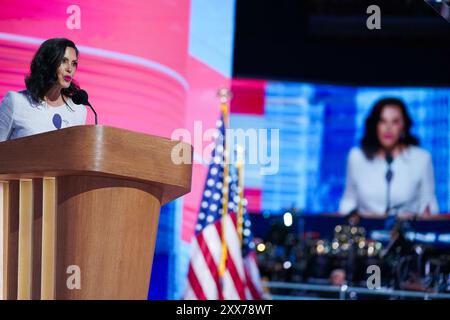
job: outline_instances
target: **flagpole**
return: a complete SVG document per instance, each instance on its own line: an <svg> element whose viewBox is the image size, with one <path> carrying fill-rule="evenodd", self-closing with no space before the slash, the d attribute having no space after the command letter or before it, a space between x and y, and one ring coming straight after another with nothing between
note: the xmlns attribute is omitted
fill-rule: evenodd
<svg viewBox="0 0 450 320"><path fill-rule="evenodd" d="M229 190L229 184L230 180L229 173L229 142L226 138L226 131L229 126L229 102L231 99L231 93L229 89L225 88L220 88L218 94L220 99L221 105L221 111L223 116L224 126L225 131L224 134L224 160L223 187L222 194L223 192L222 203L221 230L221 251L222 253L219 268L219 277L223 277L225 273L226 267L227 255L228 247L227 249L225 234L226 230L225 226L226 218L228 214Z"/></svg>
<svg viewBox="0 0 450 320"><path fill-rule="evenodd" d="M244 190L244 183L243 179L244 175L243 160L243 155L244 151L242 147L243 146L237 146L237 161L238 183L238 194L239 198L238 207L237 214L238 212L237 221L237 230L239 237L239 239L242 244L243 232L243 212Z"/></svg>

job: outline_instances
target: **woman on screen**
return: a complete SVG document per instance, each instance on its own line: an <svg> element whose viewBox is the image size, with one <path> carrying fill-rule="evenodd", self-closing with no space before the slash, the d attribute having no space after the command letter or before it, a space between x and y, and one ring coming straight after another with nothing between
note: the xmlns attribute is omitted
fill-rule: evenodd
<svg viewBox="0 0 450 320"><path fill-rule="evenodd" d="M364 136L361 141L361 147L356 147L351 150L348 158L345 191L340 203L339 211L344 214L356 210L363 215L428 215L439 211L435 193L435 185L433 168L431 156L428 152L418 146L420 141L410 133L412 122L405 105L400 99L392 98L387 98L377 101L366 121Z"/></svg>
<svg viewBox="0 0 450 320"><path fill-rule="evenodd" d="M42 43L31 62L30 73L25 80L26 90L17 92L11 91L7 92L0 106L0 142L71 126L85 124L87 111L84 106L74 104L71 97L79 88L73 80L78 64L78 50L73 42L64 38L53 38Z"/></svg>

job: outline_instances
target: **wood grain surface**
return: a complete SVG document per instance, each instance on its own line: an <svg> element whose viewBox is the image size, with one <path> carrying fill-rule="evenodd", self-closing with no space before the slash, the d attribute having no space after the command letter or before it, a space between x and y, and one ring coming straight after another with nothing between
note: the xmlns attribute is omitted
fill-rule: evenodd
<svg viewBox="0 0 450 320"><path fill-rule="evenodd" d="M82 176L57 177L58 201L57 224L56 299L147 299L160 207L158 196L153 196L159 192L148 185L118 179ZM69 266L80 267L81 289L69 290L66 283L70 276L66 271Z"/></svg>
<svg viewBox="0 0 450 320"><path fill-rule="evenodd" d="M190 153L188 158L192 159L192 145L159 137L106 126L87 126L76 126L8 141L0 143L0 180L24 178L33 178L52 177L70 175L100 175L138 181L152 184L162 189L162 205L189 192L191 188L192 160L190 164L175 164L172 160L172 149L179 144Z"/></svg>
<svg viewBox="0 0 450 320"><path fill-rule="evenodd" d="M193 149L189 144L106 126L77 126L0 143L0 181L8 181L4 184L3 201L3 298L11 299L146 299L150 280L160 209L162 205L189 192L191 188L192 162L177 164L172 161L173 149L180 146L192 161Z"/></svg>

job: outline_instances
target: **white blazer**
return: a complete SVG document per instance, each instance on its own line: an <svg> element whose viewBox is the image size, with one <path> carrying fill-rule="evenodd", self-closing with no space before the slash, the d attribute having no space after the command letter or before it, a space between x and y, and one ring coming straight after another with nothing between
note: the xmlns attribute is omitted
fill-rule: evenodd
<svg viewBox="0 0 450 320"><path fill-rule="evenodd" d="M434 173L431 155L423 149L415 146L409 146L398 156L393 160L391 167L393 174L390 191L390 207L398 214L405 213L422 214L428 206L431 213L438 213L439 209L435 194L435 184ZM339 211L344 215L356 208L362 214L366 213L384 215L387 207L387 183L386 179L387 163L384 158L378 156L370 161L359 147L353 147L348 157L345 188L343 197L340 202Z"/></svg>

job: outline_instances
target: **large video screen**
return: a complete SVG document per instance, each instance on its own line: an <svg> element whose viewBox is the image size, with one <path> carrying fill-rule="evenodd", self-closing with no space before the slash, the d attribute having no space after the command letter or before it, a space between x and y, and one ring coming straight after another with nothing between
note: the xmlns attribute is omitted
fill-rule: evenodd
<svg viewBox="0 0 450 320"><path fill-rule="evenodd" d="M276 174L260 175L260 165L247 164L245 178L250 211L257 213L279 214L291 209L296 209L306 214L333 213L338 211L340 201L344 191L347 160L351 148L359 145L363 132L366 117L376 101L383 97L397 97L404 101L413 121L412 132L420 141L420 147L431 153L434 170L436 195L440 213L449 212L450 190L449 150L450 144L449 118L450 114L450 89L435 87L369 87L240 79L233 82L235 97L232 108L231 124L232 128L266 128L279 129L279 169Z"/></svg>

